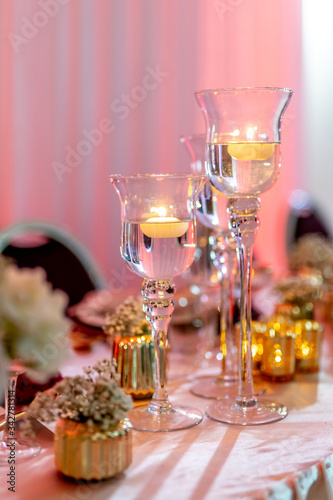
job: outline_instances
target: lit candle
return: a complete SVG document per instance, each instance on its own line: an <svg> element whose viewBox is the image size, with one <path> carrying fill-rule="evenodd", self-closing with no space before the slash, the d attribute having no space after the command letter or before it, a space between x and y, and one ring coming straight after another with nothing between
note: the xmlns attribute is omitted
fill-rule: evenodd
<svg viewBox="0 0 333 500"><path fill-rule="evenodd" d="M228 152L231 156L237 160L244 161L249 161L253 160L264 161L271 157L274 151L274 145L270 143L254 143L248 142L246 143L232 143L228 145Z"/></svg>
<svg viewBox="0 0 333 500"><path fill-rule="evenodd" d="M285 382L293 379L295 370L295 344L296 334L292 326L286 323L275 322L268 325L267 331L264 336L263 341L263 353L261 359L261 371L262 375L274 381Z"/></svg>
<svg viewBox="0 0 333 500"><path fill-rule="evenodd" d="M323 327L319 322L308 320L295 321L295 330L297 335L296 342L296 369L300 372L318 372L319 368L323 333Z"/></svg>
<svg viewBox="0 0 333 500"><path fill-rule="evenodd" d="M140 228L143 233L147 236L151 238L176 238L181 236L188 230L189 224L188 222L181 221L177 218L173 217L153 217L146 220L146 222L140 224Z"/></svg>

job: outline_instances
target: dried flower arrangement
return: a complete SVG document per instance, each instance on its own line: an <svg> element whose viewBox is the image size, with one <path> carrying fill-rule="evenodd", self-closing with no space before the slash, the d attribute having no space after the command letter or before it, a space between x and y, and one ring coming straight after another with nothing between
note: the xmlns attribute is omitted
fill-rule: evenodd
<svg viewBox="0 0 333 500"><path fill-rule="evenodd" d="M333 277L333 247L332 243L322 236L318 234L307 234L298 239L291 251L289 257L289 266L292 271L296 272L306 268L318 271L325 280L330 281Z"/></svg>
<svg viewBox="0 0 333 500"><path fill-rule="evenodd" d="M297 304L314 301L319 298L322 284L320 277L314 276L305 277L294 275L296 276L289 276L276 281L273 290L277 302L287 302Z"/></svg>
<svg viewBox="0 0 333 500"><path fill-rule="evenodd" d="M128 297L122 304L117 307L114 313L106 316L106 324L103 330L110 336L115 335L128 336L126 337L135 336L147 335L151 334L151 328L146 318L142 308L143 301L132 297Z"/></svg>
<svg viewBox="0 0 333 500"><path fill-rule="evenodd" d="M9 259L0 255L0 352L3 358L3 364L9 364L14 361L22 366L32 379L43 382L57 372L60 363L66 354L67 340L67 333L70 323L65 316L65 310L68 300L67 294L60 290L54 290L47 280L45 271L41 268L19 268Z"/></svg>
<svg viewBox="0 0 333 500"><path fill-rule="evenodd" d="M38 393L36 397L27 410L27 415L46 423L53 422L61 418L87 424L88 428L98 425L101 431L106 431L111 427L126 418L126 414L132 407L132 398L123 392L118 383L118 377L113 363L109 360L105 359L92 366L83 368L84 374L71 377L65 377L52 388L42 393ZM30 421L27 417L20 428L26 436L32 433Z"/></svg>

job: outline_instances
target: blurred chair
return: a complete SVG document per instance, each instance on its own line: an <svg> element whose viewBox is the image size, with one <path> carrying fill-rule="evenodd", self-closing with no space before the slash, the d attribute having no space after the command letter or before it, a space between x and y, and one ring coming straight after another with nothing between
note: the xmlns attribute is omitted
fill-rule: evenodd
<svg viewBox="0 0 333 500"><path fill-rule="evenodd" d="M106 282L92 257L82 244L66 231L60 227L46 222L36 221L25 221L0 230L0 253L14 259L18 266L32 268L38 266L44 268L48 279L54 287L65 291L69 297L69 306L79 302L88 291L97 289L106 288Z"/></svg>
<svg viewBox="0 0 333 500"><path fill-rule="evenodd" d="M332 236L323 216L315 205L308 192L299 189L294 191L293 191L289 199L289 213L287 223L286 242L288 251L292 248L296 241L302 236L306 234L318 234L332 241Z"/></svg>

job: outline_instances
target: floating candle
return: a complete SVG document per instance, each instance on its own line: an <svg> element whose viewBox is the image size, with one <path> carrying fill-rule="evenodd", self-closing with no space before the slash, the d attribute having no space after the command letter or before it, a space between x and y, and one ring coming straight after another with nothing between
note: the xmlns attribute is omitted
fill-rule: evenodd
<svg viewBox="0 0 333 500"><path fill-rule="evenodd" d="M274 144L270 143L254 143L246 142L244 143L232 143L228 145L228 152L231 156L237 160L244 161L256 160L261 161L267 160L273 154L274 150Z"/></svg>
<svg viewBox="0 0 333 500"><path fill-rule="evenodd" d="M177 218L173 217L151 217L145 222L140 224L140 228L143 233L147 236L151 238L167 238L180 237L188 230L189 224L188 222L181 221Z"/></svg>

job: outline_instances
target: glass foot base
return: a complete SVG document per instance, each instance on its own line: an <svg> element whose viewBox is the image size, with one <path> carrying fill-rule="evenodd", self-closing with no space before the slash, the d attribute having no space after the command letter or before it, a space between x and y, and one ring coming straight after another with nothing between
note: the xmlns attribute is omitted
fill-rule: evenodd
<svg viewBox="0 0 333 500"><path fill-rule="evenodd" d="M278 403L258 398L256 406L244 408L236 404L235 400L221 400L211 405L206 408L206 414L209 418L224 423L238 425L256 425L274 422L282 419L286 417L288 413L287 407Z"/></svg>
<svg viewBox="0 0 333 500"><path fill-rule="evenodd" d="M14 460L13 464L22 462L34 457L38 456L41 450L40 446L34 443L22 440L11 440L9 441L4 441L0 442L0 466L8 465L8 460Z"/></svg>
<svg viewBox="0 0 333 500"><path fill-rule="evenodd" d="M235 399L238 395L238 381L225 381L215 377L203 380L195 384L190 390L194 395L208 399L220 399L224 398L229 399ZM266 390L266 387L262 385L254 383L255 396L259 396L264 394Z"/></svg>
<svg viewBox="0 0 333 500"><path fill-rule="evenodd" d="M203 418L203 414L198 410L194 408L178 406L176 407L172 407L170 413L160 414L156 415L148 411L148 407L138 407L129 412L129 419L132 425L135 430L154 432L167 432L179 430L192 427L199 424Z"/></svg>

